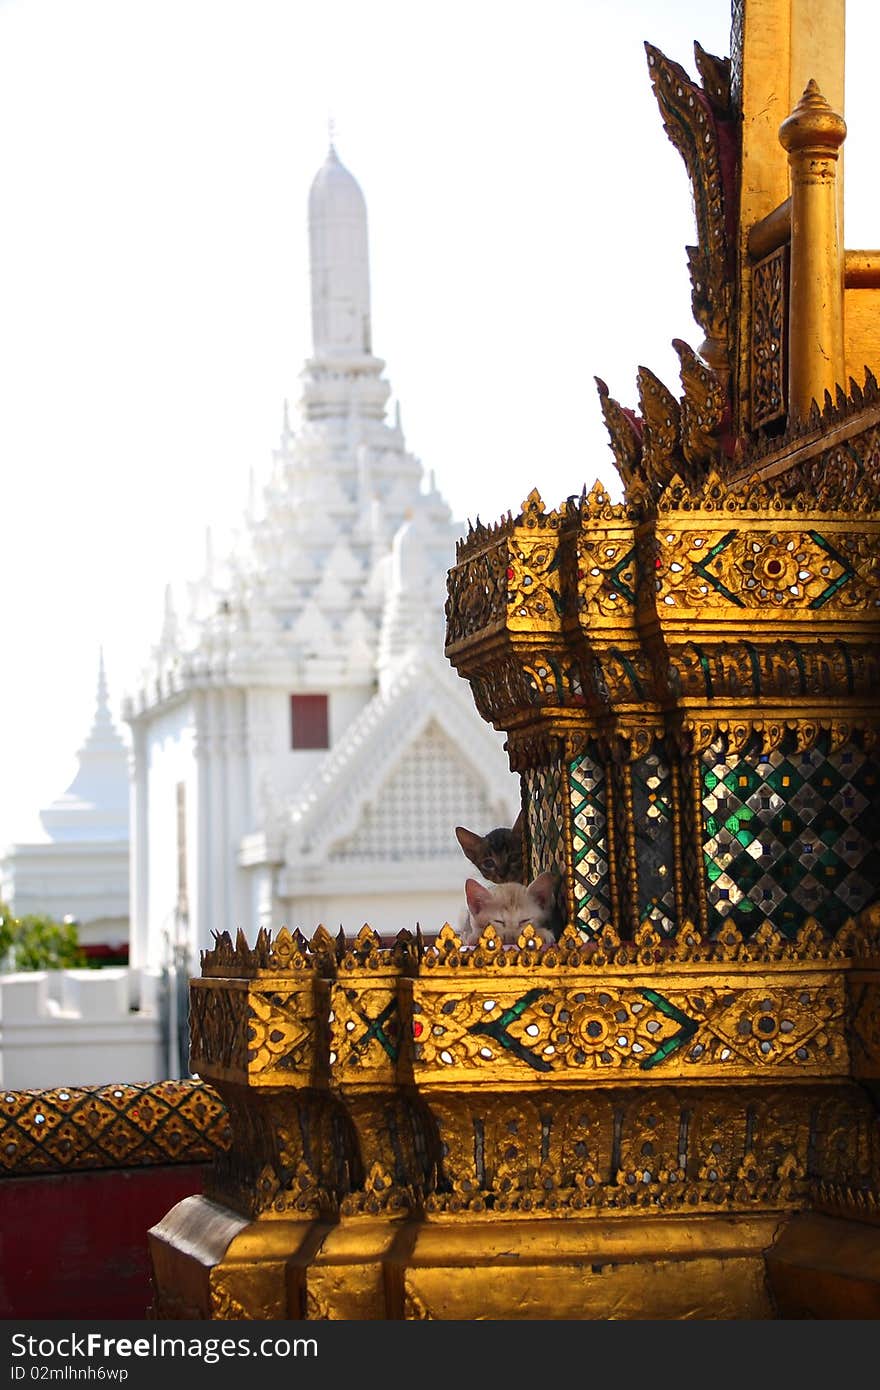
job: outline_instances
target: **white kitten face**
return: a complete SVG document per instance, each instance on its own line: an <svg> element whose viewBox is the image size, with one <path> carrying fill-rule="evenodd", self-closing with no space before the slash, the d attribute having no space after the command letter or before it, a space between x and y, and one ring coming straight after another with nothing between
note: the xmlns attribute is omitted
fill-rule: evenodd
<svg viewBox="0 0 880 1390"><path fill-rule="evenodd" d="M553 932L546 925L550 918L554 895L554 885L551 873L541 875L528 886L516 883L506 883L487 888L472 879L466 880L465 893L468 907L467 920L462 926L462 938L465 945L475 945L485 927L491 924L495 929L503 945L514 945L525 927L531 923L537 942L554 942Z"/></svg>

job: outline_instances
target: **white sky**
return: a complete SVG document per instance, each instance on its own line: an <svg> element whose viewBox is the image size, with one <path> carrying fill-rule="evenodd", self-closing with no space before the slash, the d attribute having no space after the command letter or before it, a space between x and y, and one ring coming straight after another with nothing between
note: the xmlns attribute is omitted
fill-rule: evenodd
<svg viewBox="0 0 880 1390"><path fill-rule="evenodd" d="M374 350L385 359L409 445L431 469L457 516L496 517L537 485L549 504L614 471L592 379L598 373L621 401L635 403L635 369L643 361L676 388L675 335L697 346L683 246L695 237L684 164L663 135L641 43L647 38L694 74L692 39L718 55L729 52L729 0L79 0L0 0L0 634L0 843L31 834L35 810L65 790L93 713L98 646L103 642L115 711L160 630L164 585L198 575L209 523L218 549L246 502L249 467L266 476L286 394L296 401L299 370L309 348L306 227L307 189L326 152L328 113L334 115L338 152L365 190L370 224ZM863 204L847 199L847 245L880 241L869 128L871 80L857 65L877 53L877 0L849 0L847 187L861 183Z"/></svg>

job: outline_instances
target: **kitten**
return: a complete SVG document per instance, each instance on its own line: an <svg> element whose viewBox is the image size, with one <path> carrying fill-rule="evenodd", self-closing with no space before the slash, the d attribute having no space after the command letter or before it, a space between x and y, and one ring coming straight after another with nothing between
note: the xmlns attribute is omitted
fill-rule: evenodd
<svg viewBox="0 0 880 1390"><path fill-rule="evenodd" d="M483 837L460 826L455 829L456 837L465 855L488 881L499 884L524 883L526 879L523 851L522 816L521 811L511 828L496 828Z"/></svg>
<svg viewBox="0 0 880 1390"><path fill-rule="evenodd" d="M533 925L535 938L538 943L553 943L555 939L550 923L554 909L555 883L551 872L543 872L530 884L507 882L490 889L469 878L465 884L467 908L460 931L464 945L475 946L484 928L491 923L496 928L501 944L514 945L527 923Z"/></svg>

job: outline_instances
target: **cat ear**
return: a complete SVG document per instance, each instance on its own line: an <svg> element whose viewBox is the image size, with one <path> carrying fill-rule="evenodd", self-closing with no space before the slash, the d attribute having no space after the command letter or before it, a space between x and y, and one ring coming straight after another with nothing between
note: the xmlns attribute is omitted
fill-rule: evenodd
<svg viewBox="0 0 880 1390"><path fill-rule="evenodd" d="M468 878L465 883L465 895L469 911L475 915L479 914L485 907L492 897L492 892L472 878Z"/></svg>
<svg viewBox="0 0 880 1390"><path fill-rule="evenodd" d="M511 829L511 834L514 836L521 836L522 832L522 811L521 809L515 820Z"/></svg>
<svg viewBox="0 0 880 1390"><path fill-rule="evenodd" d="M544 871L528 885L528 891L540 905L542 909L548 908L553 901L555 893L555 884L554 875L549 871Z"/></svg>
<svg viewBox="0 0 880 1390"><path fill-rule="evenodd" d="M455 829L455 833L461 848L465 854L472 862L476 862L476 856L481 854L484 841L482 837L458 825Z"/></svg>

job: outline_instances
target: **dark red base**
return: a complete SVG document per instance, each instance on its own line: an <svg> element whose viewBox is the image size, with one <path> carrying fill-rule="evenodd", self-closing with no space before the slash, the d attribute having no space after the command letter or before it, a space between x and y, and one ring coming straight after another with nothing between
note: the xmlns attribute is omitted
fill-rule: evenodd
<svg viewBox="0 0 880 1390"><path fill-rule="evenodd" d="M93 1171L0 1180L0 1319L145 1319L152 1298L147 1233L182 1197L203 1191L206 1165L195 1164L148 1168Z"/></svg>

